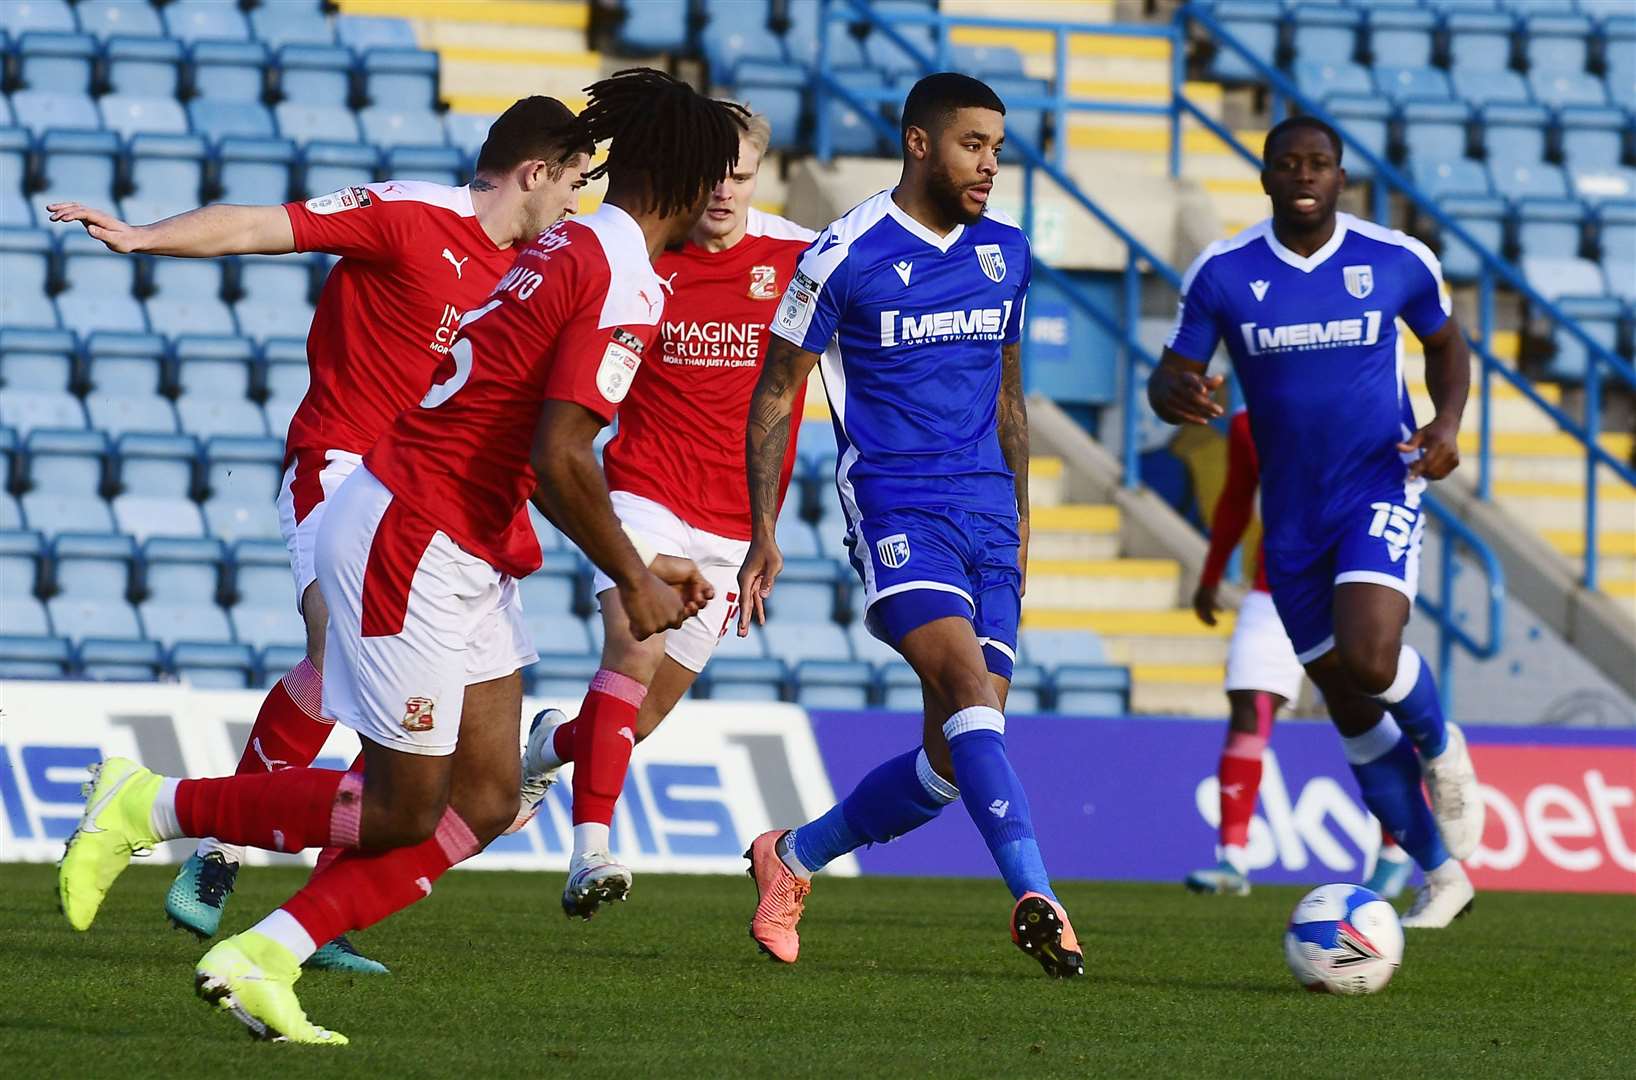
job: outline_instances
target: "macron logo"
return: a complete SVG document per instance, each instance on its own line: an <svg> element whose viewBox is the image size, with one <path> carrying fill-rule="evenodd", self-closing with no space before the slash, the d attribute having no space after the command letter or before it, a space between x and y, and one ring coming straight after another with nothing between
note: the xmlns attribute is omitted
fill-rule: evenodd
<svg viewBox="0 0 1636 1080"><path fill-rule="evenodd" d="M909 284L912 267L912 262L906 261L900 261L894 265L894 269L905 287Z"/></svg>
<svg viewBox="0 0 1636 1080"><path fill-rule="evenodd" d="M1255 298L1258 302L1264 300L1266 294L1270 286L1270 282L1263 280L1257 280L1250 283L1250 287Z"/></svg>
<svg viewBox="0 0 1636 1080"><path fill-rule="evenodd" d="M1243 341L1250 356L1276 352L1374 345L1379 341L1382 313L1376 309L1364 313L1363 317L1290 324L1269 327L1250 322L1240 324Z"/></svg>

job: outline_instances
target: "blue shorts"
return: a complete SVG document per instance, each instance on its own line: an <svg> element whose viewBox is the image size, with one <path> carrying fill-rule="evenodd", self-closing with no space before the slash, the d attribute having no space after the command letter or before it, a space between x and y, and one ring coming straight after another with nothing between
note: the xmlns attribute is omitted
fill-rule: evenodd
<svg viewBox="0 0 1636 1080"><path fill-rule="evenodd" d="M1424 516L1419 503L1424 481L1414 480L1386 490L1369 500L1360 499L1355 509L1340 516L1339 525L1327 543L1302 549L1265 549L1266 571L1274 604L1300 662L1306 664L1322 656L1334 647L1333 602L1334 586L1352 582L1367 582L1394 588L1413 601L1417 591Z"/></svg>
<svg viewBox="0 0 1636 1080"><path fill-rule="evenodd" d="M854 530L851 560L865 587L866 626L875 637L896 648L907 633L936 619L953 616L971 620L990 672L1008 679L1012 676L1020 616L1021 576L1018 561L1020 543L1015 517L950 509L901 509L865 518Z"/></svg>

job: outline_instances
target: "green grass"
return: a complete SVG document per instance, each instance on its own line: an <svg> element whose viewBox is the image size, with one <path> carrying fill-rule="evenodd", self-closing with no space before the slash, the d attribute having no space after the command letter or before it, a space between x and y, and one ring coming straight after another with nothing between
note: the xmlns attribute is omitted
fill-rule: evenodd
<svg viewBox="0 0 1636 1080"><path fill-rule="evenodd" d="M803 924L803 958L790 968L762 959L744 933L754 891L746 879L640 876L634 901L587 923L567 923L556 906L562 875L470 872L447 875L432 898L357 939L395 970L386 978L308 974L298 986L309 1015L353 1038L348 1049L253 1044L238 1025L193 998L190 969L203 947L163 924L160 906L171 868L135 867L120 881L92 932L74 934L54 910L51 866L0 866L0 1069L9 1079L41 1076L246 1078L263 1076L490 1077L592 1072L603 1076L1307 1076L1622 1076L1636 1054L1636 897L1483 894L1474 915L1447 931L1411 934L1403 968L1381 996L1335 999L1299 991L1283 965L1279 932L1300 890L1263 888L1247 899L1191 897L1178 886L1074 884L1063 893L1088 952L1090 977L1070 984L1048 981L1007 939L1008 898L994 882L820 879ZM299 870L254 868L244 873L223 927L238 930L284 898L302 880Z"/></svg>

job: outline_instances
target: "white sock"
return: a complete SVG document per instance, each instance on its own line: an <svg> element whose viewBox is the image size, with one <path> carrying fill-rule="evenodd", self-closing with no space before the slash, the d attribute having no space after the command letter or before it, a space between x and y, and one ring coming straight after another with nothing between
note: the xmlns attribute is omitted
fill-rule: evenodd
<svg viewBox="0 0 1636 1080"><path fill-rule="evenodd" d="M812 871L803 865L796 855L793 845L790 841L793 836L793 831L778 840L775 846L775 852L792 874L804 881L811 881Z"/></svg>
<svg viewBox="0 0 1636 1080"><path fill-rule="evenodd" d="M201 839L195 853L201 858L214 854L220 854L226 862L235 865L240 865L244 862L246 850L243 846L224 843L214 838Z"/></svg>
<svg viewBox="0 0 1636 1080"><path fill-rule="evenodd" d="M1381 758L1395 747L1402 738L1402 732L1395 720L1390 714L1383 714L1376 726L1360 735L1341 738L1344 756L1351 765L1364 765Z"/></svg>
<svg viewBox="0 0 1636 1080"><path fill-rule="evenodd" d="M298 965L315 953L318 947L306 930L292 915L280 908L275 910L250 929L278 943L295 955Z"/></svg>
<svg viewBox="0 0 1636 1080"><path fill-rule="evenodd" d="M573 825L574 842L572 860L577 862L589 852L608 853L610 849L610 826L605 824L590 822Z"/></svg>
<svg viewBox="0 0 1636 1080"><path fill-rule="evenodd" d="M150 811L150 824L157 838L162 840L177 839L183 836L176 810L176 794L179 783L179 779L165 777Z"/></svg>
<svg viewBox="0 0 1636 1080"><path fill-rule="evenodd" d="M1384 845L1379 849L1377 859L1396 864L1410 862L1410 857L1401 847L1394 844L1389 846Z"/></svg>
<svg viewBox="0 0 1636 1080"><path fill-rule="evenodd" d="M1244 845L1221 845L1221 858L1229 864L1241 875L1247 874L1247 852Z"/></svg>
<svg viewBox="0 0 1636 1080"><path fill-rule="evenodd" d="M1451 856L1438 866L1425 872L1425 876L1428 886L1443 886L1462 883L1467 880L1467 876L1461 864Z"/></svg>
<svg viewBox="0 0 1636 1080"><path fill-rule="evenodd" d="M560 768L565 763L557 756L554 746L556 729L571 721L565 720L553 726L550 732L542 741L537 759L527 762L530 771L548 771Z"/></svg>

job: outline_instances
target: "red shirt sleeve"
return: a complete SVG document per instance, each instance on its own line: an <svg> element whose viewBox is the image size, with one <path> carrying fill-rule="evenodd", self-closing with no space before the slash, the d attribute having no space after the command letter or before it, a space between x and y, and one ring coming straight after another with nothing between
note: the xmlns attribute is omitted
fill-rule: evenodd
<svg viewBox="0 0 1636 1080"><path fill-rule="evenodd" d="M1241 410L1230 419L1228 432L1226 480L1212 517L1209 547L1201 578L1203 584L1212 588L1219 584L1228 559L1242 537L1253 515L1255 494L1258 486L1259 470L1247 412Z"/></svg>
<svg viewBox="0 0 1636 1080"><path fill-rule="evenodd" d="M576 266L577 287L571 292L577 299L568 318L557 333L543 391L543 399L567 401L581 405L611 423L659 333L661 324L599 325L612 278L605 264L593 266L585 259Z"/></svg>
<svg viewBox="0 0 1636 1080"><path fill-rule="evenodd" d="M302 252L321 251L345 257L368 259L385 257L402 247L403 204L390 205L365 187L348 187L304 201L294 201L284 204L291 223L296 250Z"/></svg>

